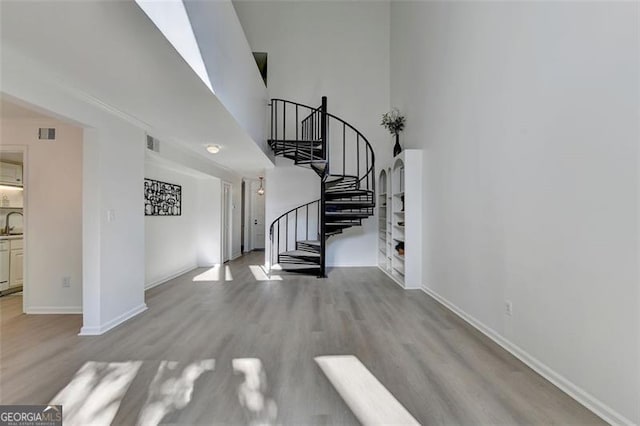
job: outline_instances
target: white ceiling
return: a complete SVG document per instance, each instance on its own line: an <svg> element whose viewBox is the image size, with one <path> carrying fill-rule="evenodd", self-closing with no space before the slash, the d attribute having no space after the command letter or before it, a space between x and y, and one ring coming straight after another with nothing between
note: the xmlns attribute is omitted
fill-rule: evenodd
<svg viewBox="0 0 640 426"><path fill-rule="evenodd" d="M204 149L207 144L221 144L223 148L214 161L222 166L248 176L260 174L262 170L273 166L270 160L176 51L157 28L134 2L107 0L95 2L3 2L1 20L3 45L8 45L42 64L44 68L57 75L75 89L81 91L114 109L121 111L148 126L147 131L158 139L178 142L211 161L212 157Z"/></svg>

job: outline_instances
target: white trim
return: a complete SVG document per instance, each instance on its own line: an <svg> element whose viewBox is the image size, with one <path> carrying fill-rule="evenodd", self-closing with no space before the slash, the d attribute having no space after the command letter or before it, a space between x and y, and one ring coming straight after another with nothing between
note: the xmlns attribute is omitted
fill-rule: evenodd
<svg viewBox="0 0 640 426"><path fill-rule="evenodd" d="M328 264L327 262L326 266L328 267L337 268L366 268L379 266L379 264L373 263L351 264L344 264L336 263ZM263 249L258 249L261 250Z"/></svg>
<svg viewBox="0 0 640 426"><path fill-rule="evenodd" d="M236 260L236 259L240 258L243 254L242 252L238 252L235 254L233 254L229 260L230 261Z"/></svg>
<svg viewBox="0 0 640 426"><path fill-rule="evenodd" d="M233 199L233 184L221 178L221 201L220 230L221 264L232 260L233 240L233 211L235 207ZM227 243L225 248L225 217L228 223L227 236ZM228 187L228 205L225 205L225 191ZM225 255L229 257L225 260Z"/></svg>
<svg viewBox="0 0 640 426"><path fill-rule="evenodd" d="M83 326L80 331L79 336L83 336L100 335L110 330L132 318L148 309L146 304L142 302L142 304L134 308L129 311L124 313L100 326L89 327Z"/></svg>
<svg viewBox="0 0 640 426"><path fill-rule="evenodd" d="M379 264L376 266L398 285L403 289L407 290L403 283L391 274L384 268ZM412 288L412 290L415 290L415 288Z"/></svg>
<svg viewBox="0 0 640 426"><path fill-rule="evenodd" d="M466 313L455 305L429 288L422 286L421 290L489 338L493 341L571 397L608 423L614 425L634 425L632 421L616 411L545 364L537 359L533 356L472 316Z"/></svg>
<svg viewBox="0 0 640 426"><path fill-rule="evenodd" d="M198 265L193 264L177 272L156 280L150 283L146 284L144 289L145 291L165 283L182 275L194 270L198 268Z"/></svg>
<svg viewBox="0 0 640 426"><path fill-rule="evenodd" d="M82 314L82 306L69 306L65 307L49 306L35 306L33 307L28 307L25 312L27 314Z"/></svg>
<svg viewBox="0 0 640 426"><path fill-rule="evenodd" d="M0 146L0 152L18 152L22 153L23 181L23 205L22 209L23 233L23 288L22 313L29 313L32 309L29 305L31 298L29 280L29 249L28 238L29 234L28 230L29 216L28 200L30 185L28 181L29 177L29 145L14 145L8 144Z"/></svg>

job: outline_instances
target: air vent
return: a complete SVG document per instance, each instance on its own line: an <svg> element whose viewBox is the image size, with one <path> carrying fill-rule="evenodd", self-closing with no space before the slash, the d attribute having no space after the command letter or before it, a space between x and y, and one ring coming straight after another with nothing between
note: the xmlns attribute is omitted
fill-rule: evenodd
<svg viewBox="0 0 640 426"><path fill-rule="evenodd" d="M156 139L149 135L147 135L147 149L148 149L155 152L159 152L160 144L160 140Z"/></svg>
<svg viewBox="0 0 640 426"><path fill-rule="evenodd" d="M39 128L38 139L41 140L55 140L56 130L55 128Z"/></svg>

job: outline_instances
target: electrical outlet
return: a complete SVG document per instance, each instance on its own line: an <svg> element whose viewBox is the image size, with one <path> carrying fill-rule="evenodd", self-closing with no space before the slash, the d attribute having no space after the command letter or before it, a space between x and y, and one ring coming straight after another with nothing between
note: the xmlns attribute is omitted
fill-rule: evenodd
<svg viewBox="0 0 640 426"><path fill-rule="evenodd" d="M505 300L505 314L509 316L512 316L513 314L513 305L511 301L507 300L506 302Z"/></svg>
<svg viewBox="0 0 640 426"><path fill-rule="evenodd" d="M71 286L71 277L67 276L66 276L62 278L62 287L67 288Z"/></svg>

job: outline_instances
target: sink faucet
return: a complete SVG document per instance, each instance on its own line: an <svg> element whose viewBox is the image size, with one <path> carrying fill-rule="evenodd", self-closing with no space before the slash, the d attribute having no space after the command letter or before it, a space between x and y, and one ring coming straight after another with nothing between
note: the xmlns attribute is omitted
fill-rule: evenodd
<svg viewBox="0 0 640 426"><path fill-rule="evenodd" d="M16 211L12 211L7 214L5 220L4 234L9 234L12 228L10 226L10 217L15 214L17 214L23 217L23 213Z"/></svg>

